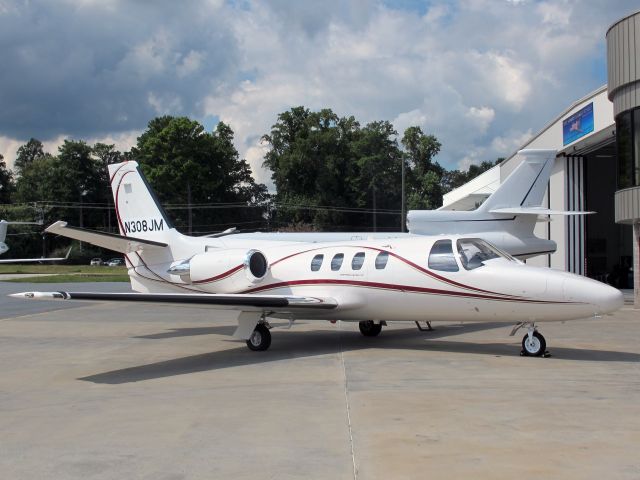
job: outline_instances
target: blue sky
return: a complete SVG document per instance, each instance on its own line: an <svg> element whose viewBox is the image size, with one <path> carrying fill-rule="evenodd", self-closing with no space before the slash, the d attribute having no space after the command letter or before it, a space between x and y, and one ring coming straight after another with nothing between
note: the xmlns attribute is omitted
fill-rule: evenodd
<svg viewBox="0 0 640 480"><path fill-rule="evenodd" d="M152 117L165 114L187 115L212 128L218 119L228 122L236 133L237 150L251 162L257 180L269 183L269 173L260 167L266 147L259 142L282 111L301 104L313 109L328 107L340 115L353 115L361 121L391 120L399 132L414 124L439 137L444 147L437 160L452 169L510 154L563 108L606 82L605 31L612 22L638 7L632 1L522 0L469 0L447 1L395 0L327 0L320 2L285 0L192 0L182 1L68 0L0 0L0 53L4 70L0 80L0 151L11 164L17 148L31 137L40 138L52 152L66 138L115 143L121 150L130 147Z"/></svg>

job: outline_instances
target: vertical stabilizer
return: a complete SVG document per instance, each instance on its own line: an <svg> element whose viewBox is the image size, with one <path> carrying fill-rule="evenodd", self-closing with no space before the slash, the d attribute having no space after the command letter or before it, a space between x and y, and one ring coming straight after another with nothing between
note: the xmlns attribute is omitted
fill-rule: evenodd
<svg viewBox="0 0 640 480"><path fill-rule="evenodd" d="M0 223L0 254L6 253L5 252L9 249L5 242L7 230L7 226L8 224L5 220L1 220Z"/></svg>
<svg viewBox="0 0 640 480"><path fill-rule="evenodd" d="M0 243L4 243L6 238L8 221L7 223L5 220L1 220L0 223Z"/></svg>
<svg viewBox="0 0 640 480"><path fill-rule="evenodd" d="M137 162L130 161L108 166L111 185L119 228L121 235L162 242L168 242L179 234L173 227L172 223L145 179Z"/></svg>
<svg viewBox="0 0 640 480"><path fill-rule="evenodd" d="M477 210L486 211L503 208L518 208L537 207L541 206L553 166L555 162L556 150L531 150L520 150L517 155L523 157L521 162L499 187Z"/></svg>

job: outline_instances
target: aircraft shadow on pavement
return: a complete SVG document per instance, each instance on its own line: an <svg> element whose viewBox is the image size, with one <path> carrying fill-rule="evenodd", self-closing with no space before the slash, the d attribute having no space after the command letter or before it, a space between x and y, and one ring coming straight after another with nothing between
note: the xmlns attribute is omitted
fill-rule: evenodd
<svg viewBox="0 0 640 480"><path fill-rule="evenodd" d="M421 350L427 352L439 352L462 353L510 357L519 356L520 348L512 343L485 343L461 342L437 339L443 337L491 328L504 327L504 324L485 323L462 326L454 325L442 326L431 332L418 332L408 329L387 331L377 338L364 337L355 331L281 331L276 334L271 348L264 352L253 352L248 350L243 341L240 347L214 352L194 355L100 373L77 379L102 384L123 384L187 374L285 360L369 349ZM640 362L640 354L635 353L558 347L551 347L552 360L594 361L599 362ZM203 335L202 329L175 329L185 330L184 335ZM543 358L527 358L522 361L551 361Z"/></svg>
<svg viewBox="0 0 640 480"><path fill-rule="evenodd" d="M177 328L154 334L142 335L133 337L133 338L146 339L162 339L193 336L216 334L223 335L232 335L236 327L232 326L214 326L210 327Z"/></svg>

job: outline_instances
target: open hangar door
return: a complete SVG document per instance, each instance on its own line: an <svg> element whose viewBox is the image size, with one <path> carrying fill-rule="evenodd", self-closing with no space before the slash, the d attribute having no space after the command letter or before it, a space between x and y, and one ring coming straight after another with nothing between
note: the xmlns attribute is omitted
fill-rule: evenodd
<svg viewBox="0 0 640 480"><path fill-rule="evenodd" d="M610 284L618 288L633 288L632 262L633 258L633 234L631 225L615 224L614 199L616 188L616 176L617 160L615 138L601 143L585 151L577 152L582 159L583 169L582 175L584 202L583 209L597 212L584 218L584 272L587 276ZM577 219L568 219L570 229L572 222L576 222Z"/></svg>

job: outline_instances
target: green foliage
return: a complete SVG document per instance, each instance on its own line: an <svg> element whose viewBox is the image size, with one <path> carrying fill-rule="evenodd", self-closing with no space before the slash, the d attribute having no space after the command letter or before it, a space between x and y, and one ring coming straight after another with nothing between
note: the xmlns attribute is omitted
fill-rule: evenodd
<svg viewBox="0 0 640 480"><path fill-rule="evenodd" d="M14 169L17 176L21 176L24 171L36 160L44 156L45 155L42 142L32 137L27 143L19 147L14 165Z"/></svg>
<svg viewBox="0 0 640 480"><path fill-rule="evenodd" d="M0 204L7 204L10 202L12 193L14 187L13 180L13 176L11 172L6 168L6 164L3 157L0 153Z"/></svg>
<svg viewBox="0 0 640 480"><path fill-rule="evenodd" d="M397 185L400 173L400 153L395 137L396 133L390 122L373 122L363 127L352 117L338 117L330 108L314 112L302 107L296 107L279 115L269 134L263 136L263 140L271 147L265 157L264 166L270 168L277 191L276 200L276 220L278 227L296 223L310 224L315 229L351 229L366 228L371 225L372 218L367 214L353 211L354 207L371 208L375 200L377 209L397 208L400 193L389 185ZM398 218L388 215L379 215L382 227L399 228Z"/></svg>
<svg viewBox="0 0 640 480"><path fill-rule="evenodd" d="M406 202L407 210L416 209L435 209L442 205L443 186L442 179L446 170L432 159L440 152L441 144L434 135L425 135L420 127L412 126L405 130L402 140L402 144L405 148L404 157L407 167L407 197Z"/></svg>
<svg viewBox="0 0 640 480"><path fill-rule="evenodd" d="M400 138L389 121L374 121L363 126L352 116L340 117L329 109L315 111L299 106L278 115L276 122L262 140L270 147L264 158L264 165L270 168L277 192L272 204L265 186L254 182L249 164L236 152L233 129L221 121L211 133L198 122L185 117L164 116L152 119L130 152L119 152L114 145L97 143L92 146L81 140L66 140L55 155L44 151L43 143L33 137L18 149L13 177L0 155L0 217L9 220L42 220L46 225L60 219L92 229L116 231L107 166L125 160L137 160L179 230L189 231L189 204L194 204L191 221L193 235L211 233L235 226L244 229L258 229L269 226L282 230L400 230L401 172L405 165L406 209L434 209L442 205L442 194L465 183L494 165L492 161L473 165L466 171L447 171L434 160L442 147L436 137L425 133L417 126L408 127ZM67 238L42 235L42 227L15 225L11 231L9 257L52 255L56 250L62 257L70 244ZM93 256L110 257L110 253L85 245L81 253L76 245L70 260L85 263Z"/></svg>
<svg viewBox="0 0 640 480"><path fill-rule="evenodd" d="M268 199L266 187L253 181L250 167L245 159L240 159L233 143L233 130L221 121L214 132L206 132L201 124L185 117L164 116L156 118L149 122L147 130L138 138L137 146L132 149L131 155L138 161L162 203L179 207L168 210L178 229L188 229L188 213L187 204L237 203L237 209L216 209L206 208L193 210L193 230L203 232L219 231L236 224L261 226L263 209L255 207Z"/></svg>

